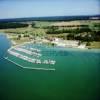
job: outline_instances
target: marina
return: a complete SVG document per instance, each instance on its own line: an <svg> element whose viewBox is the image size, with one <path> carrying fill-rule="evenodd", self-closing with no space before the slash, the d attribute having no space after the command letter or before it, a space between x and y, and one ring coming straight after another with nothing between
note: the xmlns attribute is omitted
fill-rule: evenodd
<svg viewBox="0 0 100 100"><path fill-rule="evenodd" d="M28 43L27 42L25 46L25 44L21 45L18 45L14 47L12 47L8 49L8 53L6 57L4 58L11 62L15 64L20 67L28 69L32 69L43 70L55 70L54 64L55 66L56 62L54 59L46 58L48 59L45 58L44 60L43 57L42 50L38 49L34 47L33 48L34 44L31 43L30 44ZM32 67L32 64L30 67L31 62L33 64L39 65L44 64L44 66L48 66L46 67ZM30 63L28 65L26 62L26 65L23 65L23 63L20 64L19 62L23 61ZM19 59L20 60L19 61L18 61L15 60L11 58L15 57L15 59ZM29 45L31 44L31 46Z"/></svg>
<svg viewBox="0 0 100 100"><path fill-rule="evenodd" d="M38 50L32 48L30 49L34 51L30 51L22 48L14 48L15 50L20 51L26 53L30 55L35 54L33 55L41 56L41 54L36 52L33 52Z"/></svg>
<svg viewBox="0 0 100 100"><path fill-rule="evenodd" d="M10 50L9 49L8 53L19 58L27 61L30 62L38 64L55 64L55 61L51 60L44 60L43 62L39 59L32 59L28 57L18 53L14 52Z"/></svg>

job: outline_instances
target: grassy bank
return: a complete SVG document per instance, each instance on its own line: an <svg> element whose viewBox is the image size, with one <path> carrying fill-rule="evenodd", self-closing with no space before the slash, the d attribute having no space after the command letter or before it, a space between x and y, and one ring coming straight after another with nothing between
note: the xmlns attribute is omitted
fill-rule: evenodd
<svg viewBox="0 0 100 100"><path fill-rule="evenodd" d="M86 46L89 48L98 49L100 49L100 42L90 42L90 46Z"/></svg>

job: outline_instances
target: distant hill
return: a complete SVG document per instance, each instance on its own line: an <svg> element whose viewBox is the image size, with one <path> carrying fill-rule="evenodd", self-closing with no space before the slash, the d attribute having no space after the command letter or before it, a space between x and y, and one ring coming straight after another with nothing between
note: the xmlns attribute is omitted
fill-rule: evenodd
<svg viewBox="0 0 100 100"><path fill-rule="evenodd" d="M0 19L0 22L17 22L30 21L64 21L77 20L88 20L92 19L90 20L94 19L92 20L96 19L100 19L100 15L90 15L92 16L89 15L87 16L60 16L46 17L35 17L23 18L19 18L5 19Z"/></svg>

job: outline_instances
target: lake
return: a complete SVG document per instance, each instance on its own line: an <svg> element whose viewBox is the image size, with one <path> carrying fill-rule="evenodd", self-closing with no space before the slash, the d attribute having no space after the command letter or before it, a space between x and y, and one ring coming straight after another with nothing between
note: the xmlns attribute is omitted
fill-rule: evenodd
<svg viewBox="0 0 100 100"><path fill-rule="evenodd" d="M1 34L0 37L0 100L99 100L99 93L98 93L100 86L100 77L99 79L100 73L100 50L89 50L71 49L73 48L68 49L57 47L53 49L56 50L57 55L56 53L52 54L55 56L47 55L57 60L57 62L55 66L56 70L54 71L34 70L28 69L24 69L20 67L19 67L14 64L3 58L5 55L9 47L10 48L11 47L11 43L10 40L8 40L4 34ZM51 51L52 47L48 47L47 47L49 51L50 49ZM36 66L38 65L33 65Z"/></svg>

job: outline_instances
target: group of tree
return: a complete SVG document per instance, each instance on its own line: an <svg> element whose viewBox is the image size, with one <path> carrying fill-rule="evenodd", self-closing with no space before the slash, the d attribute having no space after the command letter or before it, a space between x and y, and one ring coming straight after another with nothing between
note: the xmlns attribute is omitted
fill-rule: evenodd
<svg viewBox="0 0 100 100"><path fill-rule="evenodd" d="M85 33L85 35L81 34L75 35L77 34L72 34L72 33L67 35L67 39L72 40L77 40L90 42L93 41L100 41L100 33L99 35L100 31L96 32L95 30L95 32Z"/></svg>
<svg viewBox="0 0 100 100"><path fill-rule="evenodd" d="M31 24L33 28L36 27L36 23L35 22L31 22L33 23Z"/></svg>
<svg viewBox="0 0 100 100"><path fill-rule="evenodd" d="M9 22L1 22L0 25L0 29L6 29L13 28L17 28L28 27L28 24L19 23Z"/></svg>
<svg viewBox="0 0 100 100"><path fill-rule="evenodd" d="M52 26L48 28L47 33L48 34L55 34L68 33L76 33L74 34L86 32L91 32L91 29L88 27L82 27L74 29L69 29L71 28L67 29L64 29L64 28L60 30L58 29L60 28Z"/></svg>
<svg viewBox="0 0 100 100"><path fill-rule="evenodd" d="M59 28L57 27L51 26L53 27L51 27L47 30L47 34L62 34L67 33L69 34L65 36L67 37L63 36L62 37L67 39L70 40L74 40L87 41L100 41L100 30L96 31L98 30L92 30L91 28L87 27L82 27L74 29L65 29L59 30Z"/></svg>

